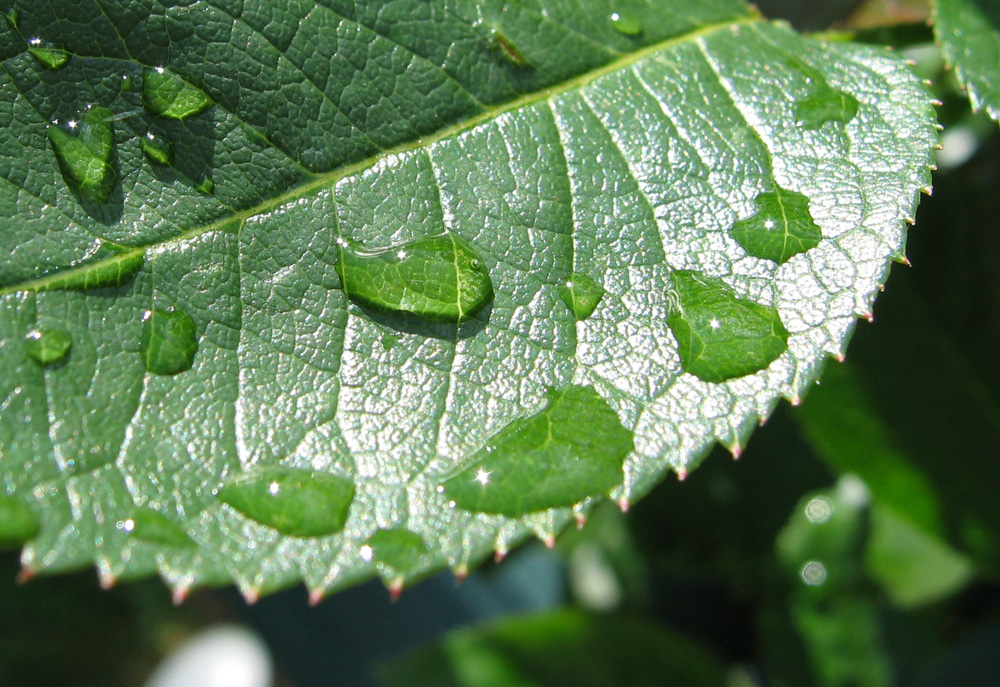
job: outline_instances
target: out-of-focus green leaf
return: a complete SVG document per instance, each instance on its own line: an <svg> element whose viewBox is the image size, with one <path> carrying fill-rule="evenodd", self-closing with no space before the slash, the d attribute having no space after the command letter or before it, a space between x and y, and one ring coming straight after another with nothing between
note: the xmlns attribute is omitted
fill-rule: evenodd
<svg viewBox="0 0 1000 687"><path fill-rule="evenodd" d="M648 621L616 616L589 616L578 611L564 610L539 616L506 620L489 627L453 632L440 644L399 660L384 671L383 684L392 687L603 687L611 685L634 687L718 687L725 684L725 671L715 657L686 638Z"/></svg>
<svg viewBox="0 0 1000 687"><path fill-rule="evenodd" d="M935 35L943 50L948 63L953 66L960 81L967 90L974 110L984 110L995 120L1000 119L1000 4L995 0L936 0L934 17Z"/></svg>

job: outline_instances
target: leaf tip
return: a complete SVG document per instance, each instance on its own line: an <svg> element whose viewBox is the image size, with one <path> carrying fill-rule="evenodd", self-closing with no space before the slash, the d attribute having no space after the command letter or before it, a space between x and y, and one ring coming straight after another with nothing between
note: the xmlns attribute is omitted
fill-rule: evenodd
<svg viewBox="0 0 1000 687"><path fill-rule="evenodd" d="M316 588L309 591L308 596L308 605L311 607L316 607L323 601L325 594L323 588Z"/></svg>
<svg viewBox="0 0 1000 687"><path fill-rule="evenodd" d="M98 582L101 589L107 591L113 588L117 582L117 577L109 571L105 569L98 569Z"/></svg>
<svg viewBox="0 0 1000 687"><path fill-rule="evenodd" d="M546 533L541 539L541 540L547 549L554 549L556 542L556 536L552 533Z"/></svg>
<svg viewBox="0 0 1000 687"><path fill-rule="evenodd" d="M688 469L681 467L676 469L677 480L680 482L684 482L687 478L689 474Z"/></svg>
<svg viewBox="0 0 1000 687"><path fill-rule="evenodd" d="M174 587L171 596L171 600L174 606L179 606L185 602L188 597L190 590L188 583L184 583Z"/></svg>
<svg viewBox="0 0 1000 687"><path fill-rule="evenodd" d="M401 576L392 580L387 587L391 602L396 603L400 598L403 591L403 579Z"/></svg>
<svg viewBox="0 0 1000 687"><path fill-rule="evenodd" d="M465 564L461 564L453 569L453 574L455 578L457 584L461 584L468 578L469 572L468 568Z"/></svg>
<svg viewBox="0 0 1000 687"><path fill-rule="evenodd" d="M627 513L630 509L631 505L629 499L625 496L623 496L619 499L618 504L619 510L623 513Z"/></svg>
<svg viewBox="0 0 1000 687"><path fill-rule="evenodd" d="M732 456L733 460L739 460L743 453L744 448L741 442L736 441L728 448Z"/></svg>
<svg viewBox="0 0 1000 687"><path fill-rule="evenodd" d="M585 513L579 512L575 512L574 517L576 522L577 528L582 530L585 526L587 522L587 517Z"/></svg>
<svg viewBox="0 0 1000 687"><path fill-rule="evenodd" d="M22 585L26 584L33 580L37 574L37 571L30 567L26 566L22 566L16 577L17 584Z"/></svg>

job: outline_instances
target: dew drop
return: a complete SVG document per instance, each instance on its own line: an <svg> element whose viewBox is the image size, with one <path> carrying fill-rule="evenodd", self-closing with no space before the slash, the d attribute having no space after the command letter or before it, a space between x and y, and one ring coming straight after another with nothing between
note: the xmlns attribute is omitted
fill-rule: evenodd
<svg viewBox="0 0 1000 687"><path fill-rule="evenodd" d="M429 553L424 540L419 534L403 528L391 529L379 530L368 540L367 545L371 551L371 558L376 564L387 568L394 573L404 573L417 567L423 558Z"/></svg>
<svg viewBox="0 0 1000 687"><path fill-rule="evenodd" d="M160 375L175 375L191 369L198 348L196 326L192 317L182 309L165 310L155 309L147 312L144 319L140 342L140 354L148 372Z"/></svg>
<svg viewBox="0 0 1000 687"><path fill-rule="evenodd" d="M121 79L120 90L123 92L131 92L133 85L133 77L129 75L122 75Z"/></svg>
<svg viewBox="0 0 1000 687"><path fill-rule="evenodd" d="M55 70L60 69L66 65L70 58L70 53L62 49L48 46L32 46L28 48L28 52L34 56L44 67Z"/></svg>
<svg viewBox="0 0 1000 687"><path fill-rule="evenodd" d="M272 467L259 469L245 474L223 487L218 494L220 499L248 517L289 536L310 537L329 535L341 531L346 523L355 492L354 481L344 477L310 470Z"/></svg>
<svg viewBox="0 0 1000 687"><path fill-rule="evenodd" d="M513 421L490 439L489 445L471 457L471 466L444 481L445 493L464 510L502 514L512 517L556 507L570 507L588 497L603 495L623 482L622 466L624 459L633 449L633 434L622 425L617 414L592 387L572 385L560 390L551 390L546 396L547 406L531 416Z"/></svg>
<svg viewBox="0 0 1000 687"><path fill-rule="evenodd" d="M143 75L143 103L148 112L154 116L171 118L181 120L199 113L213 105L214 101L201 89L187 82L180 76L162 67L144 69Z"/></svg>
<svg viewBox="0 0 1000 687"><path fill-rule="evenodd" d="M40 526L38 517L25 501L16 496L0 495L0 550L4 550L18 547L30 540L38 533Z"/></svg>
<svg viewBox="0 0 1000 687"><path fill-rule="evenodd" d="M117 178L113 160L114 154L114 135L112 125L113 113L105 107L91 107L78 119L70 120L62 125L50 126L46 132L54 150L63 177L69 186L83 198L102 205L108 201L114 189Z"/></svg>
<svg viewBox="0 0 1000 687"><path fill-rule="evenodd" d="M719 382L753 373L765 368L787 349L788 332L784 327L776 309L739 297L734 290L722 281L691 271L677 271L672 274L676 307L668 317L668 324L676 337L683 369L706 382Z"/></svg>
<svg viewBox="0 0 1000 687"><path fill-rule="evenodd" d="M783 264L794 256L817 246L822 238L820 227L815 223L809 209L809 200L805 195L775 186L774 190L759 194L755 200L757 212L749 217L736 221L730 229L730 235L752 256Z"/></svg>
<svg viewBox="0 0 1000 687"><path fill-rule="evenodd" d="M197 546L180 524L157 511L150 508L139 507L134 510L122 524L122 529L135 538L143 541L182 548L192 548Z"/></svg>
<svg viewBox="0 0 1000 687"><path fill-rule="evenodd" d="M131 281L144 265L144 252L140 249L126 249L109 258L93 263L85 264L61 274L49 278L37 287L37 291L56 290L84 290L109 287L120 287Z"/></svg>
<svg viewBox="0 0 1000 687"><path fill-rule="evenodd" d="M72 346L72 340L69 334L62 330L53 328L39 327L28 332L25 338L25 345L28 355L38 362L43 365L50 365L64 358Z"/></svg>
<svg viewBox="0 0 1000 687"><path fill-rule="evenodd" d="M215 183L211 176L203 174L196 179L194 188L198 191L206 195L214 195L215 191Z"/></svg>
<svg viewBox="0 0 1000 687"><path fill-rule="evenodd" d="M172 164L174 157L174 146L173 142L160 136L148 133L142 140L141 146L144 154L152 163L163 166L168 166Z"/></svg>
<svg viewBox="0 0 1000 687"><path fill-rule="evenodd" d="M821 586L827 581L828 573L826 566L822 563L818 561L808 561L802 568L800 574L803 581L806 585L813 586Z"/></svg>
<svg viewBox="0 0 1000 687"><path fill-rule="evenodd" d="M564 284L560 285L558 291L561 299L570 309L578 321L585 320L591 316L604 296L605 290L600 284L585 274L574 272Z"/></svg>
<svg viewBox="0 0 1000 687"><path fill-rule="evenodd" d="M509 38L499 30L494 29L492 33L493 42L500 55L507 61L517 67L532 66L519 47Z"/></svg>
<svg viewBox="0 0 1000 687"><path fill-rule="evenodd" d="M381 339L381 344L384 351L388 352L394 349L398 343L399 339L399 336L391 333L384 333Z"/></svg>
<svg viewBox="0 0 1000 687"><path fill-rule="evenodd" d="M827 122L837 122L845 124L849 122L856 116L859 105L857 99L848 94L829 86L825 79L818 72L810 71L812 75L810 91L808 95L795 103L795 110L796 120L807 129L815 130L820 128Z"/></svg>
<svg viewBox="0 0 1000 687"><path fill-rule="evenodd" d="M459 323L472 317L492 300L493 290L489 274L472 245L454 234L449 234L417 239L381 250L369 251L350 241L338 241L340 257L336 266L344 292L353 300L378 312L409 314L429 321ZM406 257L399 258L400 250Z"/></svg>
<svg viewBox="0 0 1000 687"><path fill-rule="evenodd" d="M643 25L638 16L630 12L624 11L615 11L610 14L609 18L612 25L619 33L628 36L636 36L642 33L644 29Z"/></svg>

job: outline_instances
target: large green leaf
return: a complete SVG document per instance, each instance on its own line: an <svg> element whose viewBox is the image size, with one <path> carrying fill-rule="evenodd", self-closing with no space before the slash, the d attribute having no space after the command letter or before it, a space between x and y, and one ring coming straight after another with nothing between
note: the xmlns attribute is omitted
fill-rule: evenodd
<svg viewBox="0 0 1000 687"><path fill-rule="evenodd" d="M942 46L947 63L954 67L959 80L968 91L974 110L984 110L995 120L1000 119L1000 3L996 0L935 0L934 28L937 40Z"/></svg>
<svg viewBox="0 0 1000 687"><path fill-rule="evenodd" d="M157 571L182 595L191 585L236 581L248 597L303 579L316 596L376 573L395 586L447 564L459 573L531 532L546 540L608 492L608 466L594 446L611 437L623 474L609 495L627 505L672 470L685 475L717 440L736 452L782 397L796 400L816 378L828 355L841 355L858 316L866 315L892 261L903 257L904 225L928 181L935 124L926 90L899 58L865 46L821 43L760 19L737 0L640 2L284 1L228 3L57 2L20 7L0 30L0 185L0 280L0 473L6 500L26 505L41 521L22 558L31 572L55 571L96 563L104 581ZM532 491L510 507L444 485L464 473L486 491L491 482ZM545 492L523 477L501 480L519 457L545 462ZM407 548L385 566L371 537L387 529ZM31 47L63 51L69 60L41 59Z"/></svg>

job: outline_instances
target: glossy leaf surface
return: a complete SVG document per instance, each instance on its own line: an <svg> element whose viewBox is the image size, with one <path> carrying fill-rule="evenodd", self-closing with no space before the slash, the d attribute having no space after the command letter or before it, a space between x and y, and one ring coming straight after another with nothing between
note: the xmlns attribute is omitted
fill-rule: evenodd
<svg viewBox="0 0 1000 687"><path fill-rule="evenodd" d="M601 481L585 492L627 503L644 495L669 470L688 471L717 440L736 449L781 398L796 398L814 381L829 354L838 354L904 247L904 223L925 185L936 132L927 93L902 60L869 47L818 42L763 20L735 0L692 3L669 0L629 6L642 32L613 23L608 2L542 2L264 2L143 5L113 0L20 6L18 25L0 25L0 56L7 70L0 93L0 218L0 268L0 482L41 516L41 531L24 549L23 562L32 571L57 571L96 563L107 577L158 572L180 593L193 585L234 581L249 595L303 581L319 596L373 572L357 552L377 530L404 527L423 538L432 559L460 571L531 533L548 540L573 516L569 506L512 516L453 507L441 486L510 425L534 417L551 390L588 389L633 438L617 484ZM448 235L470 246L492 285L492 299L456 317L419 318L353 294L338 238L373 250ZM788 346L762 369L716 383L687 372L667 316L675 310L674 275L686 270L778 315ZM283 530L221 493L265 469L350 480L355 493L341 531L318 537ZM822 240L781 264L751 255L728 233L735 222L756 212L755 199L776 186L805 196ZM66 122L90 103L111 113L113 184L92 199L70 185L45 132L53 120ZM190 369L151 375L143 354L144 312L187 312L198 338ZM159 67L214 103L179 120L150 112L140 83ZM156 548L117 527L138 505L178 516L197 547ZM798 120L799 105L815 91L816 77L859 102L855 116L809 129ZM66 362L42 368L25 352L24 336L39 326L59 327L74 341ZM581 320L559 293L573 273L586 274L605 290L595 311ZM61 69L48 69L27 51L34 35L73 55ZM171 165L150 164L142 144L149 132L175 143ZM498 33L521 57L505 58ZM370 279L381 299L391 284Z"/></svg>

